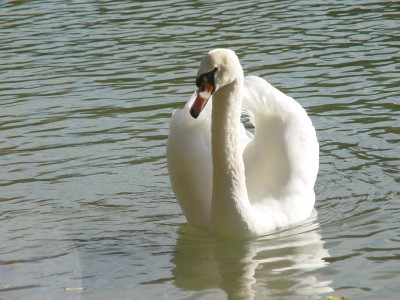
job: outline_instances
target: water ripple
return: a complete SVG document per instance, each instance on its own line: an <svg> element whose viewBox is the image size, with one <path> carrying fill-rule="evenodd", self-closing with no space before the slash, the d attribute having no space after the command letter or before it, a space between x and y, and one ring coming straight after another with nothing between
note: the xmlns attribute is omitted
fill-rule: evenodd
<svg viewBox="0 0 400 300"><path fill-rule="evenodd" d="M78 293L96 298L130 297L134 294L143 298L224 297L218 287L182 290L178 285L183 283L170 275L184 271L174 263L176 249L193 254L182 242L180 231L184 219L171 191L166 169L165 147L172 110L183 106L195 88L194 79L201 57L214 47L230 47L238 53L246 75L260 75L306 107L316 129L320 145L320 171L316 186L318 219L325 248L329 250L328 266L309 273L311 277L299 274L279 280L266 263L243 281L254 279L255 298L273 293L268 282L261 279L271 276L281 298L302 294L312 297L325 291L334 277L332 287L350 298L393 298L398 279L399 217L399 100L398 96L400 57L398 31L400 23L398 2L270 1L266 2L188 1L171 1L157 2L97 1L51 2L7 1L1 4L0 79L1 102L0 107L0 179L2 208L0 218L3 231L0 253L2 278L0 292L10 298L25 298L33 292L43 299L59 295L75 297L65 287L89 288ZM226 246L215 243L210 249L216 253ZM195 237L193 243L201 250L201 238ZM214 271L212 263L224 261L215 257L207 267ZM155 294L149 294L148 284L152 285ZM226 293L232 292L230 287L224 286ZM194 281L183 284L191 287Z"/></svg>

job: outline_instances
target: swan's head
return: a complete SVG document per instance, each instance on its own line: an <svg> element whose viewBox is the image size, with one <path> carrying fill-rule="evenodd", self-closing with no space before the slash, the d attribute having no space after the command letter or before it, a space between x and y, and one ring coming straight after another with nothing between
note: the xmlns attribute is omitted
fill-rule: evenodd
<svg viewBox="0 0 400 300"><path fill-rule="evenodd" d="M234 81L238 75L242 76L243 72L242 68L239 62L239 60L234 51L227 49L215 49L206 54L202 59L196 78L196 85L198 88L197 97L189 111L193 118L197 118L209 99L213 93Z"/></svg>

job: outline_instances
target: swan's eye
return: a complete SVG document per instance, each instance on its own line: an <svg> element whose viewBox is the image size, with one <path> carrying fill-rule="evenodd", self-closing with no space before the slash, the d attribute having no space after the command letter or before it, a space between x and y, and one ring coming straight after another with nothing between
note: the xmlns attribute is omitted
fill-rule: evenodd
<svg viewBox="0 0 400 300"><path fill-rule="evenodd" d="M214 86L214 74L218 69L218 67L214 67L212 70L206 73L201 74L200 76L196 78L196 85L199 89L201 86L201 92L203 92L204 91L203 82L206 82Z"/></svg>

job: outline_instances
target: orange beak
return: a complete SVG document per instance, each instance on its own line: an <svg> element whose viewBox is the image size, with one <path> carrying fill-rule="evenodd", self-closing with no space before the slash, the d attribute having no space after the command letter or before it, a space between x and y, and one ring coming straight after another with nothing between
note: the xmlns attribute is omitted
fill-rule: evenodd
<svg viewBox="0 0 400 300"><path fill-rule="evenodd" d="M197 118L207 103L214 89L213 85L205 81L203 81L197 92L197 96L190 110L190 113L193 118Z"/></svg>

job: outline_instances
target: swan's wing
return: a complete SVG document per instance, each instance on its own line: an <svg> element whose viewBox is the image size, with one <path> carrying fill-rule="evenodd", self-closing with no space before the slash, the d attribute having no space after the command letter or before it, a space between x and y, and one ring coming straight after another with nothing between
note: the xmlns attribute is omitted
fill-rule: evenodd
<svg viewBox="0 0 400 300"><path fill-rule="evenodd" d="M243 99L243 109L249 111L255 126L254 139L247 144L243 154L246 174L246 184L250 201L259 207L268 207L278 214L282 211L282 224L289 220L292 222L297 219L305 219L310 214L315 201L313 188L318 170L319 158L319 149L314 128L305 110L293 99L284 94L259 77L251 76L245 78L245 85Z"/></svg>
<svg viewBox="0 0 400 300"><path fill-rule="evenodd" d="M184 108L175 110L171 119L166 152L168 169L172 188L177 199L189 223L198 228L209 231L212 189L212 172L211 149L211 103L207 104L197 119L195 119L190 115L189 110L196 97L196 91Z"/></svg>

